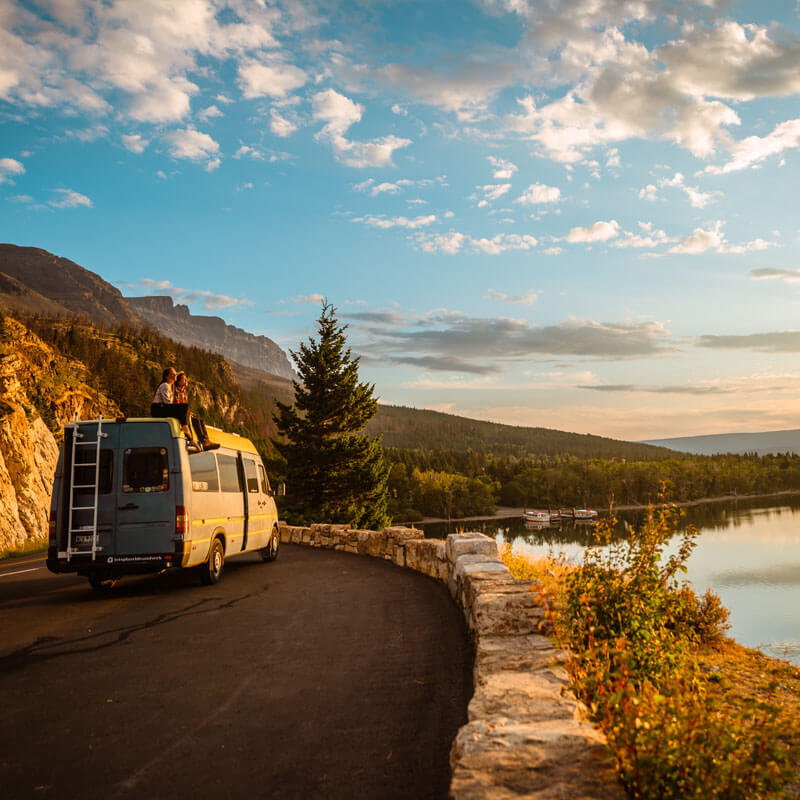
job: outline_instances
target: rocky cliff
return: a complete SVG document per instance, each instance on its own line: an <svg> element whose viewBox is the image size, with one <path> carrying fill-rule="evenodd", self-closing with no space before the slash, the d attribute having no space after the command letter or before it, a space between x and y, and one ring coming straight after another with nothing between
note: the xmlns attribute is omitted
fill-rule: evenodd
<svg viewBox="0 0 800 800"><path fill-rule="evenodd" d="M51 488L57 459L62 425L77 414L82 418L117 415L119 409L109 398L91 388L85 368L79 363L57 354L24 326L11 318L0 318L0 552L46 539Z"/></svg>
<svg viewBox="0 0 800 800"><path fill-rule="evenodd" d="M170 338L188 346L193 345L222 355L244 366L264 371L285 378L293 378L294 374L285 353L271 340L264 336L258 336L226 323L221 317L196 315L191 314L187 306L180 304L174 305L171 297L164 296L125 298L133 311L142 319Z"/></svg>
<svg viewBox="0 0 800 800"><path fill-rule="evenodd" d="M157 329L164 335L184 345L193 345L217 353L246 366L286 378L293 378L294 374L284 351L268 337L255 335L227 323L217 316L193 316L185 305L174 305L171 297L151 297L127 298L115 287L96 274L65 258L59 257L40 248L0 244L0 307L13 312L53 315L79 314L96 323L111 325L122 323L137 325L144 323Z"/></svg>

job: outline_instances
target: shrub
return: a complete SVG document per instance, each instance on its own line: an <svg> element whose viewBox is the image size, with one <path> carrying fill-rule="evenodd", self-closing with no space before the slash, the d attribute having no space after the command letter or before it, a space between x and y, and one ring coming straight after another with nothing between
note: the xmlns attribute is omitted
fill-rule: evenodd
<svg viewBox="0 0 800 800"><path fill-rule="evenodd" d="M694 657L698 645L720 645L729 614L712 591L699 598L688 583L679 580L698 534L691 526L680 532L681 511L663 502L657 509L651 508L644 524L624 541L612 541L613 520L598 525L598 544L586 548L583 563L564 576L564 596L554 622L559 636L572 652L568 667L573 690L606 736L622 781L631 797L639 799L722 798L729 800L776 797L789 776L775 704L761 703L744 715L710 691ZM672 539L677 539L677 551L667 558L665 551Z"/></svg>

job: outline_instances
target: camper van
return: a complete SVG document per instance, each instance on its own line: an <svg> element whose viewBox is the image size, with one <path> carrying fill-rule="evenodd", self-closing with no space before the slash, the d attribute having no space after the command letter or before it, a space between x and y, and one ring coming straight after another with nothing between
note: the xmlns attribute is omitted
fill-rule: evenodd
<svg viewBox="0 0 800 800"><path fill-rule="evenodd" d="M282 486L274 493L257 449L248 439L210 427L209 437L219 448L200 452L184 437L177 419L144 418L107 420L101 419L66 424L51 500L47 567L54 573L76 573L87 577L93 589L108 588L123 575L153 572L179 568L195 570L204 584L219 582L226 558L256 550L266 562L277 559L279 539L275 494L284 494Z"/></svg>

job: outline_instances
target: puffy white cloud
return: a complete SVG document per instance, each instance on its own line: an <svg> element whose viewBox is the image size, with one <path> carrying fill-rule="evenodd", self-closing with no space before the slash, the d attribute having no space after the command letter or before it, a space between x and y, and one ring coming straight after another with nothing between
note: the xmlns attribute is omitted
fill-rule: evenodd
<svg viewBox="0 0 800 800"><path fill-rule="evenodd" d="M621 248L653 248L670 242L671 240L663 230L655 228L652 222L638 222L639 229L639 233L635 233L627 231L623 232L622 238L616 240L613 244L614 247Z"/></svg>
<svg viewBox="0 0 800 800"><path fill-rule="evenodd" d="M260 97L284 98L291 92L303 86L309 80L307 75L302 69L275 59L265 62L253 60L244 63L239 66L239 81L244 97L250 99Z"/></svg>
<svg viewBox="0 0 800 800"><path fill-rule="evenodd" d="M618 236L620 227L616 220L609 221L599 221L587 227L573 227L566 236L565 240L571 243L580 243L605 242Z"/></svg>
<svg viewBox="0 0 800 800"><path fill-rule="evenodd" d="M794 119L779 123L771 133L763 137L751 136L734 143L730 146L731 160L721 166L711 165L706 167L705 171L712 174L725 174L759 165L770 156L776 155L788 149L797 149L800 145L800 119Z"/></svg>
<svg viewBox="0 0 800 800"><path fill-rule="evenodd" d="M511 187L511 183L507 183L503 184L492 184L476 187L483 192L483 199L478 203L478 207L484 207L495 200L507 193Z"/></svg>
<svg viewBox="0 0 800 800"><path fill-rule="evenodd" d="M53 207L62 209L67 208L85 207L92 208L93 204L90 198L80 193L70 189L55 189L54 192L58 195L57 199L50 200L48 204Z"/></svg>
<svg viewBox="0 0 800 800"><path fill-rule="evenodd" d="M491 238L471 238L471 243L474 248L487 254L496 255L509 250L527 250L535 247L538 243L536 238L530 235L506 234L498 234Z"/></svg>
<svg viewBox="0 0 800 800"><path fill-rule="evenodd" d="M737 244L731 244L727 241L726 236L722 229L724 223L718 219L710 229L696 228L693 233L681 240L669 250L670 253L696 255L711 250L721 254L730 254L737 255L764 250L770 248L771 244L762 238L758 238Z"/></svg>
<svg viewBox="0 0 800 800"><path fill-rule="evenodd" d="M0 184L5 183L13 184L14 182L12 176L25 174L25 169L22 163L12 158L5 157L0 159Z"/></svg>
<svg viewBox="0 0 800 800"><path fill-rule="evenodd" d="M270 112L270 130L277 136L285 138L291 135L296 131L298 126L293 122L282 115L274 108Z"/></svg>
<svg viewBox="0 0 800 800"><path fill-rule="evenodd" d="M493 177L497 180L510 180L519 168L512 162L491 156L487 156L488 159L493 169Z"/></svg>
<svg viewBox="0 0 800 800"><path fill-rule="evenodd" d="M717 191L703 192L697 187L688 186L682 173L676 172L672 178L662 178L658 180L658 188L675 188L685 193L692 207L699 208L703 208L716 199L721 193ZM654 184L649 184L639 191L638 198L650 201L654 201L658 199L658 189Z"/></svg>
<svg viewBox="0 0 800 800"><path fill-rule="evenodd" d="M223 112L215 105L213 104L198 112L197 115L198 119L207 120L224 116Z"/></svg>
<svg viewBox="0 0 800 800"><path fill-rule="evenodd" d="M404 216L392 217L387 217L383 215L366 215L368 216L355 218L353 222L361 222L369 226L384 229L394 228L397 227L411 229L415 229L429 226L434 223L437 219L436 215L419 216L415 218L409 218Z"/></svg>
<svg viewBox="0 0 800 800"><path fill-rule="evenodd" d="M411 144L411 140L390 135L365 142L350 140L344 135L352 125L360 121L364 107L331 88L314 94L312 98L312 114L314 119L324 122L324 126L316 135L318 140L329 142L337 159L348 166L359 168L393 166L392 156L395 150L403 148Z"/></svg>
<svg viewBox="0 0 800 800"><path fill-rule="evenodd" d="M189 305L201 304L204 311L213 311L225 308L233 308L254 305L251 300L236 298L222 294L218 294L205 290L195 290L176 287L168 280L157 280L146 278L133 283L121 282L125 286L130 288L141 286L152 294L170 296L177 302Z"/></svg>
<svg viewBox="0 0 800 800"><path fill-rule="evenodd" d="M468 238L465 234L458 232L449 232L441 234L419 235L416 240L421 250L428 253L444 253L449 255L453 255L459 252L468 240Z"/></svg>
<svg viewBox="0 0 800 800"><path fill-rule="evenodd" d="M192 128L188 128L171 131L165 134L163 138L168 144L170 153L173 157L195 161L207 161L211 170L219 165L219 144L209 135Z"/></svg>
<svg viewBox="0 0 800 800"><path fill-rule="evenodd" d="M140 134L131 134L129 135L122 135L121 140L125 148L134 153L140 154L147 148L149 141Z"/></svg>
<svg viewBox="0 0 800 800"><path fill-rule="evenodd" d="M263 160L264 158L263 154L255 148L248 145L241 145L234 154L234 159L249 158L255 160Z"/></svg>
<svg viewBox="0 0 800 800"><path fill-rule="evenodd" d="M559 188L550 186L543 184L536 183L531 185L514 201L526 205L554 203L561 199L561 193Z"/></svg>

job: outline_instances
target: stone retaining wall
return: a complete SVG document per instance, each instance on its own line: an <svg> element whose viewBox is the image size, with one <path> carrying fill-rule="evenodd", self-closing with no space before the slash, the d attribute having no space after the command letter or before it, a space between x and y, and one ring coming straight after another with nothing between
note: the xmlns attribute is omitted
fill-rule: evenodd
<svg viewBox="0 0 800 800"><path fill-rule="evenodd" d="M569 690L563 665L567 656L542 633L545 622L543 609L537 599L535 582L515 580L500 559L494 539L479 533L450 534L446 540L426 539L421 531L397 526L378 531L352 530L345 526L320 524L306 528L280 525L282 542L339 550L386 559L445 582L458 605L463 609L474 647L474 694L468 707L468 721L457 734L451 750L451 797L457 800L589 800L624 797L600 733L582 719L579 705Z"/></svg>

